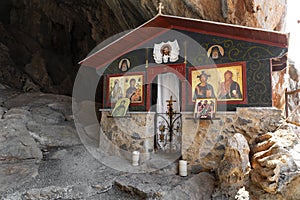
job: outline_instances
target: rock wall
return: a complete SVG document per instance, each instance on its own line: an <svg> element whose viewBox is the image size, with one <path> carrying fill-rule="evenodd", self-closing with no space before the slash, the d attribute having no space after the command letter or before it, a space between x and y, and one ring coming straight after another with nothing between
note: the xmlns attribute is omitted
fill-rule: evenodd
<svg viewBox="0 0 300 200"><path fill-rule="evenodd" d="M260 136L256 138L256 142L253 146L252 151L251 166L254 168L251 172L251 178L252 182L258 185L263 189L269 193L274 194L280 191L284 196L290 196L290 194L286 192L286 188L290 187L290 185L295 185L299 178L300 172L300 147L299 140L297 134L290 128L285 129L281 129L272 133L267 133ZM300 196L300 190L295 189L293 196Z"/></svg>
<svg viewBox="0 0 300 200"><path fill-rule="evenodd" d="M14 188L21 186L35 177L39 176L40 171L39 168L49 149L63 146L68 147L80 144L72 118L71 102L71 98L66 96L38 93L22 93L2 86L0 90L0 178L0 196L3 197L3 193Z"/></svg>
<svg viewBox="0 0 300 200"><path fill-rule="evenodd" d="M261 0L219 0L213 2L209 0L203 0L200 2L197 0L189 0L179 1L181 0L173 1L169 0L160 1L165 5L166 11L169 14L174 13L178 15L183 15L189 17L199 18L207 20L223 22L231 24L236 24L245 26L261 28L271 30L282 30L284 24L283 22L286 10L286 0L273 0L268 2ZM183 8L181 13L179 8Z"/></svg>
<svg viewBox="0 0 300 200"><path fill-rule="evenodd" d="M215 171L218 183L218 185L213 195L213 199L239 199L238 197L247 196L251 199L297 199L299 195L299 187L295 185L299 184L300 171L299 162L300 156L299 141L299 127L284 122L283 112L277 109L271 108L238 108L236 113L218 113L216 117L220 120L207 121L191 122L183 127L183 145L185 148L182 153L183 159L188 160L190 173L196 173L203 171ZM250 194L244 191L245 187Z"/></svg>
<svg viewBox="0 0 300 200"><path fill-rule="evenodd" d="M232 137L237 133L242 134L246 139L249 145L253 143L255 138L260 134L273 131L279 127L280 123L283 119L282 113L280 110L271 108L238 108L237 112L217 113L216 117L219 120L208 121L210 120L197 121L196 123L188 117L185 118L189 119L184 122L183 131L183 159L188 160L192 171L196 168L209 171L218 169L217 168L223 158L228 137Z"/></svg>
<svg viewBox="0 0 300 200"><path fill-rule="evenodd" d="M0 80L12 86L26 91L33 90L40 90L46 92L66 94L71 94L73 81L79 67L77 63L88 55L93 48L107 38L123 31L135 28L156 15L157 0L141 0L137 1L131 0L107 0L103 1L93 0L80 0L75 3L70 0L61 1L57 0L21 0L19 1L1 1L0 31L1 29L0 41L5 57L9 57L11 64L7 67L7 59L0 57L0 64L2 71L0 75ZM261 0L218 0L214 1L204 0L200 2L195 0L161 0L164 6L163 13L168 14L236 24L273 30L282 30L286 7L286 0L274 0L266 2Z"/></svg>
<svg viewBox="0 0 300 200"><path fill-rule="evenodd" d="M134 114L136 113L131 113L129 117L121 118L114 118L110 117L110 112L102 112L101 128L104 134L107 138L107 139L113 143L111 144L121 149L118 154L122 151L122 150L130 154L134 151L140 151L141 155L145 155L145 153L153 153L154 149L154 138L153 134L154 130L154 113L146 114L140 113ZM129 156L126 158L131 159ZM114 152L110 152L113 154Z"/></svg>
<svg viewBox="0 0 300 200"><path fill-rule="evenodd" d="M298 117L296 116L299 116L299 92L297 93L287 95L287 99L286 100L285 94L286 90L288 92L297 90L300 86L299 77L300 76L299 72L295 67L294 63L290 60L287 68L281 71L273 72L272 73L272 88L273 106L285 112L283 113L288 116L288 120L299 123Z"/></svg>
<svg viewBox="0 0 300 200"><path fill-rule="evenodd" d="M183 159L188 161L188 171L189 175L196 174L202 172L214 172L217 186L211 198L215 200L222 199L232 199L241 198L247 196L253 198L285 199L284 196L288 196L288 199L295 199L299 194L299 189L296 187L299 181L300 167L299 128L290 124L286 124L281 110L273 108L238 108L236 112L221 112L216 114L216 119L212 120L194 120L191 113L183 113L182 120L182 149L181 154ZM130 156L132 151L137 150L144 154L148 149L149 157L142 159L141 166L148 170L155 165L156 159L162 154L153 151L154 146L153 128L155 120L154 115L138 113L139 114L130 113L131 118L108 118L109 112L103 112L102 116L101 125L103 131L106 139L106 143L111 142L118 150L112 147L110 153L126 159L130 162L131 158ZM170 163L175 163L180 157L175 157ZM144 142L148 140L148 148L145 149ZM126 156L122 151L128 151L130 153Z"/></svg>
<svg viewBox="0 0 300 200"><path fill-rule="evenodd" d="M289 95L288 95L287 99L288 109L287 107L288 118L289 116L288 120L295 122L300 123L299 117L298 117L300 114L300 109L299 105L300 101L299 102L300 96L300 92ZM300 74L298 70L295 67L295 63L291 62L289 62L288 73L287 80L286 80L288 87L287 86L287 91L293 91L299 89L300 85L299 78L300 78Z"/></svg>

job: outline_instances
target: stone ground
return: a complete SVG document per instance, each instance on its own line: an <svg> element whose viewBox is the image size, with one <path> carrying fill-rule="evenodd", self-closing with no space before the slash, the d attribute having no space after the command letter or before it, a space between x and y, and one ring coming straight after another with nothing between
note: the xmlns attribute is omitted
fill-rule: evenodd
<svg viewBox="0 0 300 200"><path fill-rule="evenodd" d="M83 145L69 147L53 148L44 153L43 159L37 164L27 161L9 164L1 164L2 171L1 178L9 181L1 185L1 192L2 199L109 199L140 199L118 189L114 184L115 179L122 174L103 165L88 154ZM37 171L30 173L30 170L36 167ZM10 173L6 173L10 170Z"/></svg>
<svg viewBox="0 0 300 200"><path fill-rule="evenodd" d="M72 99L66 96L40 93L21 93L0 84L0 199L91 199L100 199L107 200L120 199L124 200L145 199L209 199L213 192L215 181L212 175L208 173L192 174L186 177L181 177L175 174L176 168L175 163L168 169L154 171L150 173L131 173L118 171L103 164L93 157L83 144L78 136L74 123L71 106Z"/></svg>
<svg viewBox="0 0 300 200"><path fill-rule="evenodd" d="M299 130L293 134L295 138L290 142L290 133L284 130L273 133L270 139L272 143L272 136L280 143L275 147L282 147L269 158L284 155L287 159L286 165L280 165L286 178L290 176L290 180L282 179L282 174L278 174L278 185L284 195L267 193L256 186L247 183L251 182L246 180L244 187L240 188L236 196L229 198L223 196L223 191L218 191L218 184L214 173L194 171L195 174L190 174L186 177L180 177L177 173L177 160L165 166L163 162L168 161L164 156L157 153L136 168L132 166L126 154L123 160L116 156L111 156L100 153L97 136L86 130L95 130L95 125L81 127L73 122L77 120L72 111L72 98L67 96L41 93L23 93L9 88L0 84L0 200L39 199L85 199L92 200L96 199L111 200L117 199L126 200L145 199L154 200L185 200L189 200L262 199L277 199L281 200L292 199L299 199L300 167L297 163L300 159ZM90 122L92 115L88 112L84 104L75 112L81 113L86 122ZM108 151L114 151L113 147L107 145ZM288 152L286 143L279 141L286 141L289 146ZM82 130L85 134L79 134ZM281 136L281 140L275 138Z"/></svg>

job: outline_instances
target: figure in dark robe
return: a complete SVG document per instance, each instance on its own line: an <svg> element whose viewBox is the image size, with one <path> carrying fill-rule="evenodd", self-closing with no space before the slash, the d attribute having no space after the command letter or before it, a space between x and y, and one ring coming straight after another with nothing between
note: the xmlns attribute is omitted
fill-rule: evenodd
<svg viewBox="0 0 300 200"><path fill-rule="evenodd" d="M136 81L133 77L131 80L130 78L130 86L126 91L126 98L128 98L132 101L130 102L134 102L135 99L137 99L136 94L137 94Z"/></svg>
<svg viewBox="0 0 300 200"><path fill-rule="evenodd" d="M233 81L232 76L233 78L233 73L229 70L227 70L224 74L224 82L221 83L219 87L220 87L219 90L218 98L221 99L238 99L242 98L242 95L239 84L235 81Z"/></svg>

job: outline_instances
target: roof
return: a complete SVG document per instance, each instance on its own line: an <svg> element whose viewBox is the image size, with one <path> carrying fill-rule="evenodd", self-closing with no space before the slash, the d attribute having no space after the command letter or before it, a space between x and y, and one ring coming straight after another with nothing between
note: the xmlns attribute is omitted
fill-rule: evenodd
<svg viewBox="0 0 300 200"><path fill-rule="evenodd" d="M275 31L269 31L262 29L229 24L189 18L167 15L158 14L153 18L140 26L134 29L118 39L111 43L79 62L79 64L97 69L105 66L113 61L125 53L131 51L155 37L163 33L169 29L175 29L184 30L223 37L241 40L285 48L288 48L288 42L289 34Z"/></svg>

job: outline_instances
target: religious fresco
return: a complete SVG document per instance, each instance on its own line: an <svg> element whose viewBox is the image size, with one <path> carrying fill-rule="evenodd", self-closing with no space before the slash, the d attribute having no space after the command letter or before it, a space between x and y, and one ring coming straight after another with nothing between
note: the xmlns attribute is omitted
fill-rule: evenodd
<svg viewBox="0 0 300 200"><path fill-rule="evenodd" d="M197 119L201 119L214 118L216 111L217 103L216 98L199 98L195 100L194 114L194 118Z"/></svg>
<svg viewBox="0 0 300 200"><path fill-rule="evenodd" d="M114 117L118 117L125 116L127 112L129 104L130 104L130 99L128 98L120 98L115 105L115 106L111 114Z"/></svg>
<svg viewBox="0 0 300 200"><path fill-rule="evenodd" d="M121 59L118 66L119 66L119 69L123 72L127 72L125 71L129 70L130 66L130 62L128 58L125 58Z"/></svg>
<svg viewBox="0 0 300 200"><path fill-rule="evenodd" d="M143 87L143 83L144 85L143 79L143 75L141 74L129 74L124 76L120 75L114 76L109 76L108 79L108 96L107 94L108 100L108 104L112 104L116 103L119 99L123 98L127 98L130 99L130 103L142 103L143 99L143 92L144 94Z"/></svg>
<svg viewBox="0 0 300 200"><path fill-rule="evenodd" d="M221 56L224 56L224 50L222 46L218 45L212 45L207 51L207 56L212 58L213 59L217 59Z"/></svg>
<svg viewBox="0 0 300 200"><path fill-rule="evenodd" d="M240 103L245 103L245 97L246 79L245 64L230 64L226 65L200 67L190 69L190 79L192 91L191 94L191 98L194 103L196 99L203 98L216 98L217 100L222 102L233 101Z"/></svg>
<svg viewBox="0 0 300 200"><path fill-rule="evenodd" d="M162 63L175 62L179 59L179 51L180 49L177 40L172 41L174 42L169 41L167 42L162 42L158 44L154 44L153 52L153 56L155 61L155 63L160 64Z"/></svg>

